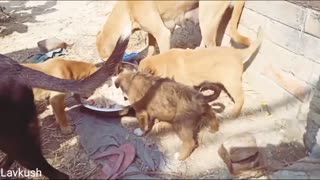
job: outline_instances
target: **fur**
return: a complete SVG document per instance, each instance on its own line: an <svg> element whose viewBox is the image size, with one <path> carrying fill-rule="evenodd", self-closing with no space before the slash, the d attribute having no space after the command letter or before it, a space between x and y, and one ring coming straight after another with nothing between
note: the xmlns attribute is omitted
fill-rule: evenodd
<svg viewBox="0 0 320 180"><path fill-rule="evenodd" d="M244 71L244 64L251 63L249 60L253 60L252 56L259 48L263 39L263 34L260 27L257 40L251 44L248 48L242 49L237 49L230 47L216 47L200 49L172 49L164 53L140 60L139 71L151 73L151 74L165 78L166 77L189 86L197 86L202 83L205 82L217 83L223 85L226 90L234 101L235 103L232 115L234 117L239 117L244 101L244 93L242 87L242 75Z"/></svg>
<svg viewBox="0 0 320 180"><path fill-rule="evenodd" d="M246 37L242 36L237 30L238 24L245 2L245 1L233 1L228 0L224 1L204 1L190 0L188 1L118 1L115 5L110 15L100 31L97 33L96 44L100 57L104 59L108 58L115 46L116 42L124 28L128 29L129 27L133 31L137 29L141 29L149 33L149 49L148 56L153 55L155 44L157 43L161 53L162 53L170 49L170 45L171 33L177 25L183 26L186 19L191 20L199 24L201 31L202 39L200 47L207 47L216 46L216 38L219 25L224 13L228 7L233 6L233 13L230 21L231 29L231 36L234 41L249 46L251 41Z"/></svg>
<svg viewBox="0 0 320 180"><path fill-rule="evenodd" d="M166 78L162 78L154 77L150 75L138 72L123 71L118 77L115 82L116 87L120 87L124 94L127 96L129 101L136 113L136 116L143 134L149 132L153 125L155 120L172 124L174 130L183 142L182 146L179 151L178 159L183 160L190 156L190 155L197 145L196 137L201 127L206 126L210 127L211 132L216 132L219 128L219 122L216 117L204 96L199 92L189 87Z"/></svg>
<svg viewBox="0 0 320 180"><path fill-rule="evenodd" d="M46 74L51 75L58 78L67 79L79 80L83 79L96 72L97 68L94 64L80 61L68 60L59 57L57 58L53 58L46 61L42 63L26 63L21 65L40 71ZM47 99L52 107L56 120L63 134L69 134L73 132L72 127L68 123L67 117L65 110L65 98L68 93L62 92L46 90L46 89L33 88L34 97L36 102L42 102Z"/></svg>

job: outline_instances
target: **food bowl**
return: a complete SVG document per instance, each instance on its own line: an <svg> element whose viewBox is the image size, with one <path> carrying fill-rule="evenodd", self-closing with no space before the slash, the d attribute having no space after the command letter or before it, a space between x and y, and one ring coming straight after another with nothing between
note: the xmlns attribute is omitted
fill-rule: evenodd
<svg viewBox="0 0 320 180"><path fill-rule="evenodd" d="M122 92L120 88L116 88L114 83L117 77L117 74L116 76L112 76L105 84L100 87L96 89L93 95L86 99L84 98L80 98L81 103L83 107L89 110L97 112L113 114L118 114L122 115L128 113L130 108L130 104L128 100L124 100L123 92ZM121 68L124 69L132 71L137 70L138 68L137 64L132 63L123 61L121 64ZM91 104L87 102L91 100L90 99L94 101L97 101L97 105L95 105L96 103ZM109 103L113 105L107 105L105 104L108 104ZM101 94L98 97L97 94ZM103 106L102 104L106 105L107 106ZM99 106L99 102L101 102L100 104ZM95 96L97 97L92 97Z"/></svg>
<svg viewBox="0 0 320 180"><path fill-rule="evenodd" d="M86 108L87 108L91 110L103 112L118 112L124 110L124 109L130 107L128 106L124 106L117 104L116 104L112 107L108 108L104 108L98 107L92 105L84 104L85 103L81 104Z"/></svg>
<svg viewBox="0 0 320 180"><path fill-rule="evenodd" d="M109 112L107 113L118 112L123 111L130 108L130 104L129 101L124 99L123 93L120 88L116 88L114 84L115 79L116 80L117 76L113 76L113 77L100 87L96 89L92 95L90 97L86 98L80 98L82 106L86 108L94 111L103 112Z"/></svg>

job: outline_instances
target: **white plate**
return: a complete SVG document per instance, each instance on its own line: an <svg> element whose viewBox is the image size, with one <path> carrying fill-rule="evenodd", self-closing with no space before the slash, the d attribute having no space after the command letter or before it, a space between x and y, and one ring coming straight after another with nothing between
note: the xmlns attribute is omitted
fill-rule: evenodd
<svg viewBox="0 0 320 180"><path fill-rule="evenodd" d="M86 104L82 104L83 106L89 109L102 112L115 112L120 111L126 108L128 106L124 106L116 104L114 107L115 108L101 108L94 106Z"/></svg>
<svg viewBox="0 0 320 180"><path fill-rule="evenodd" d="M110 100L116 103L113 108L104 108L98 107L84 103L87 100L82 98L81 99L81 103L84 107L95 111L106 112L115 112L123 110L127 107L129 107L129 101L125 101L123 105L123 103L117 103L116 102L117 100L112 98L108 100ZM110 81L105 83L109 83L113 84L110 86L109 84L110 90L114 91L116 89L110 87L113 86L114 86L114 82L117 77L118 76L114 76L109 80ZM115 91L120 91L121 93L121 90L118 90L118 88L116 88L117 90Z"/></svg>

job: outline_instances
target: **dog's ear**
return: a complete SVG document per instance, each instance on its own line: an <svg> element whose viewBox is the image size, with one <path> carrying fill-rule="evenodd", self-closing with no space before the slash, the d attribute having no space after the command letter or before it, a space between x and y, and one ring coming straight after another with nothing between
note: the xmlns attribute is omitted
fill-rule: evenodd
<svg viewBox="0 0 320 180"><path fill-rule="evenodd" d="M116 69L116 74L120 74L123 70L122 64L119 64Z"/></svg>
<svg viewBox="0 0 320 180"><path fill-rule="evenodd" d="M120 82L119 78L117 78L114 83L116 88L119 88L120 86Z"/></svg>
<svg viewBox="0 0 320 180"><path fill-rule="evenodd" d="M153 75L155 75L155 71L154 68L153 68L149 66L146 66L142 67L144 66L139 66L139 70L142 72Z"/></svg>
<svg viewBox="0 0 320 180"><path fill-rule="evenodd" d="M149 74L154 75L155 75L155 70L153 68L147 67L143 70L143 71Z"/></svg>
<svg viewBox="0 0 320 180"><path fill-rule="evenodd" d="M135 64L126 62L122 62L119 66L118 64L117 71L118 75L119 73L133 71L133 72L137 72L138 67Z"/></svg>

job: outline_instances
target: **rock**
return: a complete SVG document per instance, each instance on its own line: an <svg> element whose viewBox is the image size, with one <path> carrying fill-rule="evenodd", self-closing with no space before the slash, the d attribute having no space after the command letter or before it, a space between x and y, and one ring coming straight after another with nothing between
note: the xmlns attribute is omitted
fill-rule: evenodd
<svg viewBox="0 0 320 180"><path fill-rule="evenodd" d="M257 146L255 137L247 133L241 133L243 134L238 134L229 138L223 143L218 151L218 153L220 156L224 161L232 174L238 175L245 171L255 169L253 168L259 167L260 163L260 159L261 159L259 150Z"/></svg>
<svg viewBox="0 0 320 180"><path fill-rule="evenodd" d="M62 48L66 48L67 46L67 44L59 39L55 38L51 38L49 39L45 39L38 42L37 43L38 46L41 52L47 52L51 51L55 49Z"/></svg>
<svg viewBox="0 0 320 180"><path fill-rule="evenodd" d="M224 148L228 151L229 154L232 162L238 162L242 160L246 159L254 155L258 152L258 149L256 143L256 139L252 135L245 133L241 134L240 134L227 139L223 144Z"/></svg>

